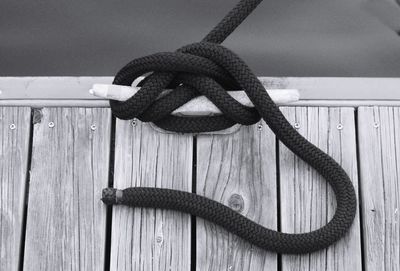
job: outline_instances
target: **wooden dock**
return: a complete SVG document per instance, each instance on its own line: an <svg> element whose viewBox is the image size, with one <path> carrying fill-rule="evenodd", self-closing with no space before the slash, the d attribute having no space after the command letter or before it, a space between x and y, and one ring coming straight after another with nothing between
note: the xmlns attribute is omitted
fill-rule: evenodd
<svg viewBox="0 0 400 271"><path fill-rule="evenodd" d="M352 270L400 270L400 79L292 78L262 78L264 85L277 88L299 88L302 100L294 104L282 106L281 110L300 133L339 162L350 176L357 191L359 207L353 226L344 238L326 250L304 255L280 255L257 248L217 226L202 219L173 211L122 207L107 208L100 200L102 189L108 186L123 188L134 186L162 187L194 192L219 201L266 227L292 233L306 232L321 227L333 216L335 201L330 187L317 173L280 143L264 122L241 128L237 132L221 135L186 135L158 132L151 125L137 120L125 121L113 118L106 101L95 100L86 93L92 83L111 81L110 77L88 78L0 78L0 224L0 270L225 270L229 271L250 270Z"/></svg>

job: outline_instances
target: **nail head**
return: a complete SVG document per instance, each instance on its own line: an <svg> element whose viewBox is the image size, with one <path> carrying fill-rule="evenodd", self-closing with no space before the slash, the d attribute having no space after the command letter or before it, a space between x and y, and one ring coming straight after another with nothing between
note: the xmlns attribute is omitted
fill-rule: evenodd
<svg viewBox="0 0 400 271"><path fill-rule="evenodd" d="M131 122L131 126L134 127L137 125L136 120L132 120Z"/></svg>
<svg viewBox="0 0 400 271"><path fill-rule="evenodd" d="M10 124L9 128L12 130L16 129L16 125L14 124Z"/></svg>
<svg viewBox="0 0 400 271"><path fill-rule="evenodd" d="M92 124L90 128L91 128L92 131L95 131L97 128L95 124Z"/></svg>
<svg viewBox="0 0 400 271"><path fill-rule="evenodd" d="M55 126L54 122L49 122L48 125L49 128L53 128Z"/></svg>
<svg viewBox="0 0 400 271"><path fill-rule="evenodd" d="M375 122L374 125L375 128L377 128L381 125L377 122Z"/></svg>
<svg viewBox="0 0 400 271"><path fill-rule="evenodd" d="M300 128L300 124L296 122L294 125L295 128L298 129Z"/></svg>
<svg viewBox="0 0 400 271"><path fill-rule="evenodd" d="M337 126L338 131L339 130L342 130L343 128L343 126L340 122Z"/></svg>

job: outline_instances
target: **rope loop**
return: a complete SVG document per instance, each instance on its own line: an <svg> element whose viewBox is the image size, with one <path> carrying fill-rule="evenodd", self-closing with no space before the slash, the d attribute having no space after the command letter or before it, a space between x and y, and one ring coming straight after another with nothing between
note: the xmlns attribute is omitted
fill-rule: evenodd
<svg viewBox="0 0 400 271"><path fill-rule="evenodd" d="M112 111L118 118L125 119L137 118L143 121L151 121L163 129L183 133L193 133L213 131L225 129L237 123L248 125L256 123L262 118L276 135L278 139L294 153L322 175L332 187L336 197L337 207L333 217L324 227L307 233L295 234L278 232L264 227L260 225L220 203L192 193L168 189L133 187L122 190L107 188L103 190L103 201L107 204L121 204L136 207L147 207L177 210L207 219L223 227L229 231L262 248L282 253L306 253L325 248L340 239L348 231L355 217L357 204L355 190L347 174L335 160L308 141L293 128L270 97L261 83L247 65L235 54L219 44L249 15L262 0L241 0L215 28L200 42L185 46L173 53L159 53L133 60L118 72L114 80L114 84L129 85L140 76L147 75L141 82L141 89L132 97L124 102L110 101ZM183 117L170 115L174 110L199 95L204 95L220 109L223 114L214 116ZM226 91L243 89L253 104L254 108L243 106L231 97ZM173 90L165 94L165 89Z"/></svg>

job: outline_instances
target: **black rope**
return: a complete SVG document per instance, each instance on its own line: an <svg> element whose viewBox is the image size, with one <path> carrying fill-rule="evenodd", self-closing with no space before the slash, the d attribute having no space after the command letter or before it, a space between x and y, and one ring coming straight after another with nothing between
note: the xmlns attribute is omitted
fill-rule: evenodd
<svg viewBox="0 0 400 271"><path fill-rule="evenodd" d="M185 46L173 53L159 53L133 60L119 71L114 80L114 84L123 85L131 85L134 80L140 76L150 73L141 83L141 89L126 102L110 101L112 111L118 118L125 119L137 118L145 122L152 122L166 130L183 133L198 133L225 129L237 123L248 125L255 124L262 117L281 142L282 142L293 152L319 172L331 185L336 196L337 204L336 211L331 221L320 229L308 233L296 234L283 233L268 229L250 220L222 204L210 199L191 193L167 189L134 187L121 190L107 188L103 190L103 201L107 204L120 204L138 207L147 207L177 210L207 219L223 227L229 231L262 248L282 253L306 253L327 247L342 237L352 224L356 210L356 198L353 186L347 174L334 160L299 134L286 119L269 96L263 86L247 65L231 51L219 45L257 6L263 0L241 0L201 42ZM201 117L197 116L181 117L170 115L174 110L199 95L205 95L222 111L223 115ZM251 108L240 104L229 95L226 90L243 89L255 107ZM165 89L174 89L167 94L159 97Z"/></svg>

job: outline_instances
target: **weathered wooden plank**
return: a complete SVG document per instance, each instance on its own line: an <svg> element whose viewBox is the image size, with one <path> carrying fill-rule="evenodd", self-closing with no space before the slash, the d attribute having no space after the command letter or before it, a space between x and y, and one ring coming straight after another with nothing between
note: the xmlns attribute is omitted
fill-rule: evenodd
<svg viewBox="0 0 400 271"><path fill-rule="evenodd" d="M364 243L365 267L367 271L378 270L400 270L400 217L399 213L400 203L400 107L362 107L358 109L360 167L362 208Z"/></svg>
<svg viewBox="0 0 400 271"><path fill-rule="evenodd" d="M160 210L141 208L134 209L122 206L113 207L112 222L111 263L111 270L189 270L191 262L191 220L190 215L168 210ZM117 120L116 127L116 136L114 182L114 187L121 188L136 186L170 188L187 191L191 191L192 183L193 138L189 135L167 134L156 132L146 123Z"/></svg>
<svg viewBox="0 0 400 271"><path fill-rule="evenodd" d="M318 173L291 152L281 143L279 147L280 161L280 186L281 208L281 227L283 232L295 233L308 232L324 225L332 218L336 204L332 189ZM357 191L358 184L354 108L329 108L317 107L311 108L299 107L297 108L281 108L290 122L297 127L300 133L339 162L349 175ZM348 234L338 242L327 249L306 255L282 255L282 270L346 270L357 271L362 269L361 248L359 218L358 213L353 225Z"/></svg>
<svg viewBox="0 0 400 271"><path fill-rule="evenodd" d="M24 270L103 270L105 258L106 208L100 200L102 188L108 185L111 120L111 113L109 109L59 108L41 109L42 117L34 126L31 173L28 207L24 265Z"/></svg>
<svg viewBox="0 0 400 271"><path fill-rule="evenodd" d="M23 215L25 199L26 181L28 168L29 144L31 110L28 108L20 108L4 107L0 109L0 269L13 271L19 269L21 242L21 236L23 228Z"/></svg>
<svg viewBox="0 0 400 271"><path fill-rule="evenodd" d="M255 125L241 128L238 132L228 135L199 136L197 140L197 193L221 202L260 224L273 229L277 228L276 166L275 136L263 122L261 126ZM277 257L275 253L267 252L250 244L242 239L207 221L197 218L196 238L197 242L197 270L277 270Z"/></svg>

